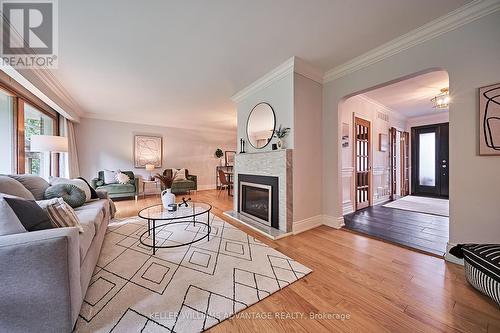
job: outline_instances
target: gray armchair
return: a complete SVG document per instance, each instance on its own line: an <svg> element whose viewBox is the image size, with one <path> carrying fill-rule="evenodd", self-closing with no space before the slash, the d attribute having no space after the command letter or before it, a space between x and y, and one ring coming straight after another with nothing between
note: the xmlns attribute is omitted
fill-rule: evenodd
<svg viewBox="0 0 500 333"><path fill-rule="evenodd" d="M98 177L93 179L91 182L92 187L97 190L105 190L109 195L111 199L123 198L134 197L137 199L139 188L139 179L135 177L134 173L131 171L122 171L122 173L126 174L130 179L129 183L125 184L104 184L104 174L103 170L98 172Z"/></svg>

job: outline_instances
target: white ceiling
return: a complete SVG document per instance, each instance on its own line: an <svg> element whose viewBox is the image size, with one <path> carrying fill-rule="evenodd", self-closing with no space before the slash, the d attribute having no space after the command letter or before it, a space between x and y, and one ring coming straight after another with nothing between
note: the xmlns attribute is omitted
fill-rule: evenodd
<svg viewBox="0 0 500 333"><path fill-rule="evenodd" d="M88 116L157 125L195 128L234 129L236 125L235 105L229 100L232 95L292 56L297 56L325 71L449 12L470 1L466 0L348 0L224 0L198 1L64 0L59 2L59 68L52 72Z"/></svg>
<svg viewBox="0 0 500 333"><path fill-rule="evenodd" d="M446 71L435 71L411 78L380 88L364 93L365 96L391 109L406 118L411 118L447 111L447 109L438 110L433 108L430 99L439 94L441 89L449 86L449 79ZM453 96L451 90L449 95Z"/></svg>

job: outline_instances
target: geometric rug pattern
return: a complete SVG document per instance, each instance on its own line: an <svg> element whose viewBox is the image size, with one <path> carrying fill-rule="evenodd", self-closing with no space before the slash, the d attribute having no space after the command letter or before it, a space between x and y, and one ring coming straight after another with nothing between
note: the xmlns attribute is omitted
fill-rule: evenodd
<svg viewBox="0 0 500 333"><path fill-rule="evenodd" d="M176 248L158 249L153 257L152 249L140 244L139 237L147 228L147 221L140 218L114 219L108 227L98 262L86 294L74 332L201 332L213 326L308 274L312 271L214 215L210 215L211 236L193 244ZM206 226L187 221L183 223L156 228L155 239L158 246L174 245L191 241L206 234ZM206 222L207 214L197 217L197 221ZM145 242L152 242L152 233Z"/></svg>

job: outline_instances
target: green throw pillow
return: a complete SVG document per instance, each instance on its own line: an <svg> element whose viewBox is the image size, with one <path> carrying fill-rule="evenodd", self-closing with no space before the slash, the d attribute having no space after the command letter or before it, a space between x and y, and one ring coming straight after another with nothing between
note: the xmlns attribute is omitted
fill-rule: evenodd
<svg viewBox="0 0 500 333"><path fill-rule="evenodd" d="M72 184L57 184L51 186L47 188L44 195L45 199L61 198L68 204L73 208L81 206L86 202L86 197L85 192L78 187Z"/></svg>

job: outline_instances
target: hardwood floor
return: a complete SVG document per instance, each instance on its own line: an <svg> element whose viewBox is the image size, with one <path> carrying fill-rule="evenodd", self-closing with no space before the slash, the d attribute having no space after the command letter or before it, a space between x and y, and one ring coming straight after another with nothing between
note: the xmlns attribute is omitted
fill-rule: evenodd
<svg viewBox="0 0 500 333"><path fill-rule="evenodd" d="M366 208L344 216L345 226L348 229L409 247L434 254L442 257L446 251L449 232L449 218L447 217L397 209L385 207L381 205Z"/></svg>
<svg viewBox="0 0 500 333"><path fill-rule="evenodd" d="M190 197L213 204L213 213L290 257L314 270L311 274L241 312L239 318L233 317L212 328L209 332L253 332L257 331L336 332L500 332L500 309L495 303L472 288L465 279L462 266L452 264L438 258L413 251L347 231L334 229L324 226L276 241L272 241L224 217L221 212L232 208L232 198L221 195L217 197L216 191L200 191ZM144 199L117 202L120 217L133 216L142 208L161 201L157 196ZM348 319L309 318L311 313L319 316L332 314L349 315ZM274 317L270 319L248 319L244 316L270 313ZM297 315L295 319L275 317L275 312L279 315Z"/></svg>

